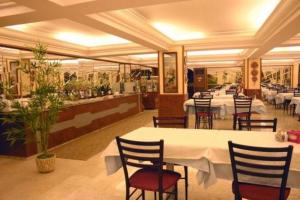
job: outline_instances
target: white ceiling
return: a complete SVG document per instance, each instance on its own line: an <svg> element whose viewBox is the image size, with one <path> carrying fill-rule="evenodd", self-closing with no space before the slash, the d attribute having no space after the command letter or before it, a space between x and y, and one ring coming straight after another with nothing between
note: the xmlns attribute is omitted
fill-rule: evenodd
<svg viewBox="0 0 300 200"><path fill-rule="evenodd" d="M181 33L187 35L190 33L203 33L203 37L208 37L222 35L234 35L239 34L254 35L281 0L205 0L192 0L194 1L180 2L171 4L155 5L137 9L137 11L150 21L150 24L165 32L175 38ZM172 27L175 32L168 32L169 30L172 31Z"/></svg>
<svg viewBox="0 0 300 200"><path fill-rule="evenodd" d="M157 63L157 56L151 56L159 50L166 50L175 45L184 45L188 53L188 62L195 63L215 62L239 63L247 57L256 56L266 59L285 59L290 58L298 60L300 52L286 48L269 52L273 47L300 46L300 1L296 0L156 0L128 0L124 1L100 0L16 0L12 1L6 0L0 0L0 28L0 44L10 44L22 46L32 46L37 40L46 43L51 50L78 55L108 58L116 60L145 63ZM138 56L127 56L125 55L138 54Z"/></svg>

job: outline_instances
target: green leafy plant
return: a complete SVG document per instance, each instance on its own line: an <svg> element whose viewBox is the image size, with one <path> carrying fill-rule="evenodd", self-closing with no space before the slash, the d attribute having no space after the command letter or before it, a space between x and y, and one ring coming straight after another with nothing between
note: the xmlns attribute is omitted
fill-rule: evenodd
<svg viewBox="0 0 300 200"><path fill-rule="evenodd" d="M32 97L26 106L16 101L12 106L14 109L9 118L4 119L4 123L15 123L17 122L22 124L22 126L15 126L7 130L7 140L13 144L18 140L27 140L29 134L31 134L33 139L36 141L40 153L39 158L45 158L53 156L48 151L48 142L51 126L56 123L59 112L63 105L63 98L59 91L59 85L58 81L60 64L56 62L48 62L46 53L47 49L45 46L39 43L33 50L34 58L35 61L30 64L30 66L21 66L20 69L25 73L30 73L31 71L35 71L34 81L35 87Z"/></svg>

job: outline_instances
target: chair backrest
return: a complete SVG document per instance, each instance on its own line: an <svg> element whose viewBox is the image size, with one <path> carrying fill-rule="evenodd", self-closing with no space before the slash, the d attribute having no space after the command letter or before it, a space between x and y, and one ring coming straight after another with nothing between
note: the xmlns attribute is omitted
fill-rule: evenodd
<svg viewBox="0 0 300 200"><path fill-rule="evenodd" d="M237 93L238 92L234 89L235 90L232 89L230 90L226 90L225 93L227 95L231 95L229 94L236 95Z"/></svg>
<svg viewBox="0 0 300 200"><path fill-rule="evenodd" d="M163 160L164 144L163 140L157 141L148 141L146 142L129 140L118 137L116 137L116 140L124 172L126 184L129 186L129 175L127 166L138 168L146 168L150 169L157 170L159 174L159 182L160 188L162 185L162 178Z"/></svg>
<svg viewBox="0 0 300 200"><path fill-rule="evenodd" d="M187 121L188 123L187 116L179 117L157 117L153 116L153 123L155 128L159 127L160 128L187 128L188 126Z"/></svg>
<svg viewBox="0 0 300 200"><path fill-rule="evenodd" d="M300 97L300 90L299 89L295 89L294 92L294 97Z"/></svg>
<svg viewBox="0 0 300 200"><path fill-rule="evenodd" d="M234 106L235 114L240 113L247 113L251 114L252 100L252 98L248 97L250 98L244 98L242 99L238 98L234 98Z"/></svg>
<svg viewBox="0 0 300 200"><path fill-rule="evenodd" d="M278 199L282 200L284 199L286 186L290 164L293 150L293 146L289 145L288 147L273 148L261 147L248 146L239 144L236 144L231 141L228 142L233 176L234 180L233 183L234 189L238 197L242 197L240 195L238 184L242 182L246 183L240 175L242 175L245 180L250 177L255 178L256 182L260 180L265 181L266 179L270 180L271 179L275 182L276 180L279 181L280 193Z"/></svg>
<svg viewBox="0 0 300 200"><path fill-rule="evenodd" d="M271 119L243 119L239 118L238 121L239 126L239 130L243 130L244 129L251 131L253 129L272 129L273 132L276 132L277 126L277 118Z"/></svg>
<svg viewBox="0 0 300 200"><path fill-rule="evenodd" d="M213 94L212 96L209 92L209 94L201 94L201 97L199 98L209 99L213 99Z"/></svg>
<svg viewBox="0 0 300 200"><path fill-rule="evenodd" d="M211 98L194 98L194 103L195 113L202 112L212 113L211 112Z"/></svg>

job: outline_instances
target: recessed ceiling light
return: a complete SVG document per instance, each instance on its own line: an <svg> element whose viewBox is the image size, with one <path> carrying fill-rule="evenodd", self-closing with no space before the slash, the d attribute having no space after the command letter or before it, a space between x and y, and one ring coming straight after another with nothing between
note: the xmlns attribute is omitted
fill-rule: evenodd
<svg viewBox="0 0 300 200"><path fill-rule="evenodd" d="M241 52L245 49L227 49L223 50L209 50L193 51L189 51L187 52L187 56L198 56L215 55L228 55L241 54Z"/></svg>
<svg viewBox="0 0 300 200"><path fill-rule="evenodd" d="M295 59L271 59L267 60L262 60L262 62L263 64L268 63L291 63L295 62Z"/></svg>
<svg viewBox="0 0 300 200"><path fill-rule="evenodd" d="M194 64L201 65L209 65L224 64L235 64L238 62L236 61L205 61L201 62L202 61L198 62L193 62L188 64L192 65L196 65Z"/></svg>
<svg viewBox="0 0 300 200"><path fill-rule="evenodd" d="M295 52L300 51L300 46L290 46L288 47L278 47L274 48L269 52Z"/></svg>
<svg viewBox="0 0 300 200"><path fill-rule="evenodd" d="M54 37L59 40L67 42L84 46L89 47L102 46L107 45L122 44L126 44L131 42L129 41L116 36L108 36L98 37L88 36L83 34L71 32L61 32L56 34L55 35Z"/></svg>
<svg viewBox="0 0 300 200"><path fill-rule="evenodd" d="M155 22L151 25L153 25L153 27L168 37L173 40L176 41L188 40L201 39L205 38L205 37L204 33L200 32L191 32L175 26L167 23Z"/></svg>
<svg viewBox="0 0 300 200"><path fill-rule="evenodd" d="M132 55L130 56L136 58L141 59L146 59L157 58L158 57L157 53L152 53L154 54L142 54Z"/></svg>
<svg viewBox="0 0 300 200"><path fill-rule="evenodd" d="M279 3L281 1L279 0L265 0L263 1L258 1L260 2L256 4L258 5L252 9L249 13L248 18L249 23L252 29L259 29L271 14Z"/></svg>
<svg viewBox="0 0 300 200"><path fill-rule="evenodd" d="M22 24L18 25L6 26L6 28L18 31L23 31L27 29L25 28L29 27L25 24Z"/></svg>

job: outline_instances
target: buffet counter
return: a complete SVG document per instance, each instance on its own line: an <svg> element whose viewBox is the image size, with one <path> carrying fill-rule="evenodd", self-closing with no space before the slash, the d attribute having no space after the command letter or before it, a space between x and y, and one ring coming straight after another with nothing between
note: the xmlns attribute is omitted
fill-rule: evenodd
<svg viewBox="0 0 300 200"><path fill-rule="evenodd" d="M142 111L142 107L140 94L124 94L126 95L114 96L109 96L78 100L79 101L66 101L64 107L60 113L58 122L52 126L51 133L49 137L49 148L56 146L101 128L138 113ZM30 156L37 153L36 144L32 142L18 143L14 146L11 147L1 134L0 143L0 155Z"/></svg>

